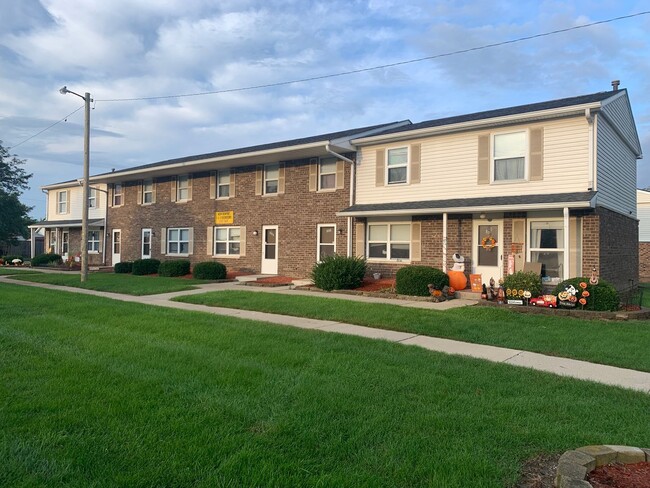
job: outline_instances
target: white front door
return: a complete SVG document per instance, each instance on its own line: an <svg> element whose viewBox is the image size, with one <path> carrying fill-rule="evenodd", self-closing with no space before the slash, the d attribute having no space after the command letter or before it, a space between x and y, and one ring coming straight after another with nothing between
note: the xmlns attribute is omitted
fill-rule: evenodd
<svg viewBox="0 0 650 488"><path fill-rule="evenodd" d="M66 260L68 256L69 250L69 231L66 230L61 232L61 254L63 259Z"/></svg>
<svg viewBox="0 0 650 488"><path fill-rule="evenodd" d="M262 226L262 255L261 274L272 274L274 275L278 273L278 226Z"/></svg>
<svg viewBox="0 0 650 488"><path fill-rule="evenodd" d="M142 259L147 259L151 258L151 243L152 229L142 229L142 242L141 255Z"/></svg>
<svg viewBox="0 0 650 488"><path fill-rule="evenodd" d="M121 261L121 229L113 229L112 232L112 259L111 264L114 266Z"/></svg>
<svg viewBox="0 0 650 488"><path fill-rule="evenodd" d="M489 286L489 279L493 277L498 287L498 280L503 277L503 221L495 219L490 221L484 220L474 220L473 229L473 241L472 274L481 274L483 283Z"/></svg>

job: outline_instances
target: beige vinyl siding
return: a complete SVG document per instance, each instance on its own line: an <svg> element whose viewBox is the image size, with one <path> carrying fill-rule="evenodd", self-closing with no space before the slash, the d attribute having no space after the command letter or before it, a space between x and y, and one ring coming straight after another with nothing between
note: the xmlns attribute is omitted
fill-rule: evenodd
<svg viewBox="0 0 650 488"><path fill-rule="evenodd" d="M413 140L408 142L421 144L421 183L417 185L400 185L376 187L376 153L387 146L376 146L362 147L360 161L357 167L357 204L430 200L468 197L505 196L527 194L582 192L588 188L589 132L585 117L577 117L531 125L512 126L507 129L513 132L535 128L543 128L543 179L538 181L511 182L494 184L478 184L478 136L486 134L486 130L443 135ZM503 133L503 127L497 130Z"/></svg>
<svg viewBox="0 0 650 488"><path fill-rule="evenodd" d="M646 204L641 204L643 205L639 205L637 212L637 216L639 220L639 242L650 242L650 205Z"/></svg>
<svg viewBox="0 0 650 488"><path fill-rule="evenodd" d="M602 117L597 118L597 167L596 178L598 194L597 203L602 206L636 219L636 163L636 157L629 147L623 141L608 122Z"/></svg>
<svg viewBox="0 0 650 488"><path fill-rule="evenodd" d="M49 190L48 195L48 219L53 221L60 220L79 220L82 216L82 208L83 190L82 186L76 185L66 188ZM99 204L99 208L89 208L88 218L91 220L96 219L103 219L105 216L107 201L106 193L98 190L96 194ZM57 214L57 193L60 191L69 191L68 212L64 214ZM92 184L91 186L99 189L106 190L106 184Z"/></svg>

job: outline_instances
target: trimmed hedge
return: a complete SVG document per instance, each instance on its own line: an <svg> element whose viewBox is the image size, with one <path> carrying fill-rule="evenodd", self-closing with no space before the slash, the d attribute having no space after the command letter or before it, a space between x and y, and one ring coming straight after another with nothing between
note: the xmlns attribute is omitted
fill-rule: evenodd
<svg viewBox="0 0 650 488"><path fill-rule="evenodd" d="M47 254L42 254L34 257L31 261L31 265L35 266L61 265L63 261L61 256L59 254L49 253L45 253Z"/></svg>
<svg viewBox="0 0 650 488"><path fill-rule="evenodd" d="M156 259L139 259L132 262L132 275L148 275L157 273L160 265L160 261Z"/></svg>
<svg viewBox="0 0 650 488"><path fill-rule="evenodd" d="M177 277L186 275L190 273L190 260L172 260L170 261L165 261L161 262L158 271L159 276L166 277Z"/></svg>
<svg viewBox="0 0 650 488"><path fill-rule="evenodd" d="M580 293L582 289L579 285L582 282L586 283L589 295L586 299L587 302L584 308L585 310L602 311L617 311L620 307L620 300L616 289L609 283L601 278L596 286L589 283L589 277L577 277L563 281L554 289L553 294L557 295L568 287L573 286L578 290L577 298L580 298ZM576 306L580 309L580 304Z"/></svg>
<svg viewBox="0 0 650 488"><path fill-rule="evenodd" d="M125 262L120 262L114 265L114 272L118 274L122 273L127 274L132 272L133 262L127 261L123 261Z"/></svg>
<svg viewBox="0 0 650 488"><path fill-rule="evenodd" d="M19 255L8 255L3 257L2 256L2 260L6 263L11 264L14 259L20 259L22 263L23 262L26 260L21 256Z"/></svg>
<svg viewBox="0 0 650 488"><path fill-rule="evenodd" d="M449 286L449 276L441 270L426 266L407 266L399 270L396 274L396 294L415 296L429 296L430 292L428 288L428 284L433 284L436 288L441 289L445 286Z"/></svg>
<svg viewBox="0 0 650 488"><path fill-rule="evenodd" d="M197 279L210 280L221 280L226 278L226 266L221 263L214 261L207 261L198 263L194 266L192 272L193 278Z"/></svg>
<svg viewBox="0 0 650 488"><path fill-rule="evenodd" d="M520 271L507 276L504 278L503 287L506 291L506 298L509 298L506 290L514 290L517 292L521 290L530 292L532 297L536 298L542 294L542 283L540 274L533 272L528 272Z"/></svg>
<svg viewBox="0 0 650 488"><path fill-rule="evenodd" d="M365 259L357 257L348 257L334 254L334 255L325 257L312 268L311 277L315 285L322 290L328 291L342 289L352 289L357 288L362 285L366 270L367 265Z"/></svg>

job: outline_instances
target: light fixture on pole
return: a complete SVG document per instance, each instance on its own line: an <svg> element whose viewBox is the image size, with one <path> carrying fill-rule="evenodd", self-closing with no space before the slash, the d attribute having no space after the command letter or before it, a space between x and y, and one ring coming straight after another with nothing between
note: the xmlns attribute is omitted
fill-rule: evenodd
<svg viewBox="0 0 650 488"><path fill-rule="evenodd" d="M88 272L88 208L89 186L89 156L90 134L90 106L91 98L90 93L86 92L83 96L75 92L70 90L65 85L58 91L64 95L70 93L83 99L85 103L84 134L83 191L81 241L81 282L87 282Z"/></svg>

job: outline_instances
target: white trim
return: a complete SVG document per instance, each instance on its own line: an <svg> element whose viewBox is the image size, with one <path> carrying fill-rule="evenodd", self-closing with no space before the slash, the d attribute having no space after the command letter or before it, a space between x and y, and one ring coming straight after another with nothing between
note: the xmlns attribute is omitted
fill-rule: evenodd
<svg viewBox="0 0 650 488"><path fill-rule="evenodd" d="M154 202L153 198L154 192L154 178L147 178L142 180L141 197L142 201L138 203L142 205L152 205ZM151 201L146 203L146 197L147 193L151 195ZM151 186L151 190L146 192L147 182L150 182Z"/></svg>
<svg viewBox="0 0 650 488"><path fill-rule="evenodd" d="M492 132L490 135L490 183L497 185L527 182L529 178L530 145L530 131L526 127L525 129L515 130L504 130ZM495 151L496 149L495 138L499 136L509 135L523 133L525 138L524 145L524 177L516 179L508 179L496 180L496 164ZM501 159L512 159L509 157L507 158L498 158Z"/></svg>
<svg viewBox="0 0 650 488"><path fill-rule="evenodd" d="M336 191L337 183L337 159L334 157L320 157L319 160L317 170L318 170L317 179L317 191L322 192L329 192ZM334 184L332 187L324 188L322 186L322 182L321 177L325 175L334 175ZM334 169L332 172L324 173L322 171L322 167L324 160L330 160L325 163L330 163L334 165Z"/></svg>
<svg viewBox="0 0 650 488"><path fill-rule="evenodd" d="M216 170L215 181L215 198L218 200L225 200L230 198L231 192L230 184L231 178L232 173L230 168L223 169ZM227 173L228 183L226 184L220 184L219 181L220 175ZM228 186L228 196L220 196L219 188Z"/></svg>
<svg viewBox="0 0 650 488"><path fill-rule="evenodd" d="M412 222L410 221L387 221L367 222L365 236L366 234L365 250L368 261L381 262L389 262L410 263L411 259L411 249L412 245L411 240L411 230ZM391 241L391 227L395 225L405 225L409 227L408 238L406 241L400 240ZM391 254L391 244L408 244L408 248L409 258L394 258ZM386 240L371 241L370 232L370 226L386 226ZM385 258L370 256L370 243L386 243Z"/></svg>
<svg viewBox="0 0 650 488"><path fill-rule="evenodd" d="M212 253L213 257L239 258L241 254L241 226L214 226L213 231L213 240ZM217 241L217 231L220 229L226 229L227 233L227 237L226 241ZM226 253L217 253L216 248L218 243L226 243ZM236 253L230 253L230 244L237 242L240 246L239 252L235 254ZM231 239L230 232L233 229L238 229L240 232L239 239L235 240Z"/></svg>
<svg viewBox="0 0 650 488"><path fill-rule="evenodd" d="M166 251L165 255L172 256L178 256L185 257L190 256L191 242L191 227L167 227L166 230L165 251ZM181 244L187 242L188 252L184 253L178 252L181 248ZM184 230L188 231L188 241L181 240L181 231L185 231ZM173 231L178 231L178 239L174 240L170 240L170 233ZM170 252L170 244L174 243L178 245L177 252Z"/></svg>
<svg viewBox="0 0 650 488"><path fill-rule="evenodd" d="M267 195L274 196L279 194L280 171L281 163L270 163L263 166L262 177L262 195ZM272 166L276 166L277 176L276 178L267 178L267 169ZM276 192L267 192L267 182L271 182L273 181L277 181Z"/></svg>
<svg viewBox="0 0 650 488"><path fill-rule="evenodd" d="M385 182L384 186L391 186L408 185L410 181L411 165L411 152L410 145L402 145L391 147L385 149L385 157L384 180ZM406 170L405 181L389 182L389 155L390 151L400 150L402 149L406 149L406 163L393 166L393 169L405 167Z"/></svg>
<svg viewBox="0 0 650 488"><path fill-rule="evenodd" d="M118 207L124 205L124 188L121 182L114 182L113 185L111 201L113 207ZM116 202L116 197L119 196L120 198L120 202L118 205ZM116 190L118 187L119 185L120 192L118 193L117 194Z"/></svg>
<svg viewBox="0 0 650 488"><path fill-rule="evenodd" d="M189 174L183 174L177 176L176 181L176 198L175 203L181 203L190 201L190 180L191 178ZM181 198L181 191L184 190L188 193L186 198ZM185 179L186 186L183 188L181 188L181 179Z"/></svg>
<svg viewBox="0 0 650 488"><path fill-rule="evenodd" d="M569 209L565 207L566 215L554 217L530 216L526 219L526 241L528 244L526 250L526 261L531 262L532 252L548 252L563 253L562 270L558 283L569 278L570 269L569 266L570 243L569 234L570 228L569 223ZM551 222L562 223L563 237L562 244L564 248L540 248L534 246L531 233L532 224L536 222Z"/></svg>

